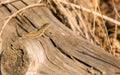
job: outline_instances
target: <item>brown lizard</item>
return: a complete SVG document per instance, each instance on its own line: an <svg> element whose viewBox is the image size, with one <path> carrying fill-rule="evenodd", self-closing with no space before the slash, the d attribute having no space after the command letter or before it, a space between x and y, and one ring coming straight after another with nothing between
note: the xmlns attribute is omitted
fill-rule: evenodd
<svg viewBox="0 0 120 75"><path fill-rule="evenodd" d="M45 30L50 26L50 23L45 23L45 25L44 23L40 29L39 28L37 32L31 32L22 36L22 38L35 38L44 34Z"/></svg>

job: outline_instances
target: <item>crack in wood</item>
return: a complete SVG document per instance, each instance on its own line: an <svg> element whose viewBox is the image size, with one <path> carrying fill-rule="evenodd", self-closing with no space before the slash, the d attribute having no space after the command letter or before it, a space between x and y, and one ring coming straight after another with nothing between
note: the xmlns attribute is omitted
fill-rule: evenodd
<svg viewBox="0 0 120 75"><path fill-rule="evenodd" d="M22 37L19 33L17 25L16 27L15 30L16 28L16 33L18 37Z"/></svg>
<svg viewBox="0 0 120 75"><path fill-rule="evenodd" d="M15 9L19 10L15 5L11 4L11 7L12 5Z"/></svg>
<svg viewBox="0 0 120 75"><path fill-rule="evenodd" d="M24 66L24 50L22 49L17 49L21 51L21 54L22 66Z"/></svg>
<svg viewBox="0 0 120 75"><path fill-rule="evenodd" d="M29 5L25 2L26 1L21 0L21 2L27 6Z"/></svg>
<svg viewBox="0 0 120 75"><path fill-rule="evenodd" d="M20 25L22 24L17 23L19 27L25 31L25 32L29 33L29 31L22 26Z"/></svg>
<svg viewBox="0 0 120 75"><path fill-rule="evenodd" d="M57 46L54 41L50 38L50 40L54 47L58 47Z"/></svg>
<svg viewBox="0 0 120 75"><path fill-rule="evenodd" d="M2 4L2 6L4 6L11 14L12 11L6 6L8 5Z"/></svg>
<svg viewBox="0 0 120 75"><path fill-rule="evenodd" d="M106 61L93 56L86 52L81 52L77 50L78 52L91 57L97 60L102 61L115 67L119 69L120 69L120 67L117 66L111 63Z"/></svg>
<svg viewBox="0 0 120 75"><path fill-rule="evenodd" d="M99 60L111 65L117 68L120 68L116 66L111 64L112 63L105 62L105 61L95 57L91 55L86 52L81 52L77 50L78 52L91 57L97 60ZM92 66L91 66L86 63L89 67L91 67L95 70L99 72L103 75L104 75L105 72L98 69ZM79 61L79 59L75 58L75 59Z"/></svg>
<svg viewBox="0 0 120 75"><path fill-rule="evenodd" d="M63 50L55 44L55 43L50 37L50 40L54 47L55 47L64 55L71 59L75 58L74 57L70 57L72 56L64 52L64 50Z"/></svg>
<svg viewBox="0 0 120 75"><path fill-rule="evenodd" d="M27 20L35 29L40 29L34 25L28 18L28 17L24 15L24 16Z"/></svg>
<svg viewBox="0 0 120 75"><path fill-rule="evenodd" d="M73 58L80 63L84 64L85 66L92 67L92 66L86 63L84 61L78 59L79 59L73 56L71 57L72 56L64 52L64 50L63 50L55 44L55 42L52 39L49 40L52 42L52 44L57 48L57 47L60 52L69 58L73 60ZM103 71L100 70L94 67L92 68L96 71L100 72L101 74L103 74ZM87 53L84 52L81 52L79 51L79 53L85 54L89 56ZM78 51L78 50L77 50Z"/></svg>
<svg viewBox="0 0 120 75"><path fill-rule="evenodd" d="M120 72L115 72L116 75L120 74Z"/></svg>
<svg viewBox="0 0 120 75"><path fill-rule="evenodd" d="M18 48L18 49L17 48L15 49L13 45L13 44L10 45L11 49L11 50L19 50L21 55L20 56L22 63L21 64L23 65L20 65L24 67L24 54L25 54L23 49L22 48ZM20 60L20 59L19 58L19 60Z"/></svg>

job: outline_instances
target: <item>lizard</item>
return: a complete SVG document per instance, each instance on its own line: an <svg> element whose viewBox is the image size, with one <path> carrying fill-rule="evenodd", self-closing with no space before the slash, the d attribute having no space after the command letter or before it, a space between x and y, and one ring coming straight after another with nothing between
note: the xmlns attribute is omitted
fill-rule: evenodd
<svg viewBox="0 0 120 75"><path fill-rule="evenodd" d="M21 37L23 38L35 38L44 34L45 30L50 26L50 23L46 23L44 24L39 28L37 32L31 32L26 34Z"/></svg>

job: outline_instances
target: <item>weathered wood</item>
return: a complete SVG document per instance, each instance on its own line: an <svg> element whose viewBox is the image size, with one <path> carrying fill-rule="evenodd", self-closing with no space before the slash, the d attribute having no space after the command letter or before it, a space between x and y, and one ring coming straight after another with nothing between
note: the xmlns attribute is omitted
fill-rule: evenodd
<svg viewBox="0 0 120 75"><path fill-rule="evenodd" d="M119 74L120 72L120 60L104 51L103 49L93 44L79 36L78 36L65 26L59 21L55 18L47 7L36 7L28 9L24 10L22 14L23 15L17 15L17 17L10 20L10 21L5 28L3 33L2 34L1 38L2 42L0 42L0 46L1 56L1 71L2 75L89 75L93 74L100 75L112 75ZM27 38L21 39L21 36L32 31L37 31L44 23L49 23L51 24L49 28L45 31L45 35L37 38ZM4 14L0 16L1 17L6 17L6 13L8 15L7 16L22 8L26 6L22 1L19 1L6 5L10 7L7 7L13 12L8 12L4 6L0 8L0 13ZM33 3L28 0L23 1L30 4ZM4 22L0 24L0 30Z"/></svg>

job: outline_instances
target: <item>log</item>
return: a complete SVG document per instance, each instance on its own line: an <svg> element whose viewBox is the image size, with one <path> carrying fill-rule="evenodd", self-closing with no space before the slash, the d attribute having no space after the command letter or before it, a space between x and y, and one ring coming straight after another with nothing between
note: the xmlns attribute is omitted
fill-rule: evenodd
<svg viewBox="0 0 120 75"><path fill-rule="evenodd" d="M117 58L104 51L103 49L91 43L87 40L77 35L68 28L56 18L55 17L47 7L33 7L22 11L22 14L18 14L9 21L3 30L4 31L0 31L1 34L0 38L1 38L0 46L1 60L1 75L119 75L120 73L120 59ZM31 4L33 4L38 1L36 0L32 1L26 0L22 0L24 1L19 1L8 4L3 4L0 8L0 16L1 18L5 18L10 15L23 8ZM22 35L24 35L33 31L37 31L44 23L50 23L50 27L46 30L45 29L44 35L33 38L28 37L26 38L22 38ZM0 25L0 30L1 30L4 25L6 21L7 20L2 20Z"/></svg>

